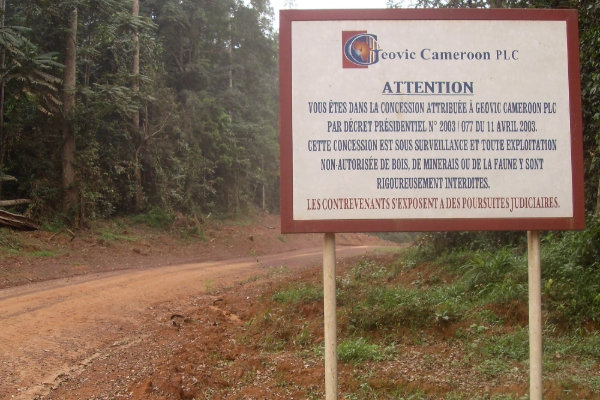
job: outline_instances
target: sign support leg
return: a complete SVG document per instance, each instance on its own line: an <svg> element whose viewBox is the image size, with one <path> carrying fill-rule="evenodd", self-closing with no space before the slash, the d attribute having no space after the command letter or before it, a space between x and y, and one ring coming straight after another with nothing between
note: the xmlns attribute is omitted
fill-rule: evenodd
<svg viewBox="0 0 600 400"><path fill-rule="evenodd" d="M336 263L335 240L335 233L324 233L323 261L324 308L324 330L325 352L325 378L326 400L338 400L338 395L337 353L337 333L336 310Z"/></svg>
<svg viewBox="0 0 600 400"><path fill-rule="evenodd" d="M530 352L530 400L542 400L542 328L541 305L541 269L540 252L541 244L539 231L528 231L528 267L529 297L529 330Z"/></svg>

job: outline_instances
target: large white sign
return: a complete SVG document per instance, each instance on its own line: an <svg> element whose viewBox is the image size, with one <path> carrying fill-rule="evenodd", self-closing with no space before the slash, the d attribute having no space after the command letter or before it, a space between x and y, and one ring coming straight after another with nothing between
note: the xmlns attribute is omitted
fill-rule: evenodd
<svg viewBox="0 0 600 400"><path fill-rule="evenodd" d="M343 219L347 220L512 218L571 218L574 214L571 121L566 21L460 20L344 20L337 21L291 21L291 106L293 190L293 219L299 221Z"/></svg>

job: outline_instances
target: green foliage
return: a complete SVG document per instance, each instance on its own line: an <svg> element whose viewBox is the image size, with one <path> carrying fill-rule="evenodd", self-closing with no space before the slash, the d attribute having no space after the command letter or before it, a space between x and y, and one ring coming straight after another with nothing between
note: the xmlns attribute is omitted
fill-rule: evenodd
<svg viewBox="0 0 600 400"><path fill-rule="evenodd" d="M565 356L574 356L599 360L600 358L600 332L594 332L591 333L578 331L572 333L566 334L556 337L551 336L543 342L543 350L545 354L554 357L557 353L564 357Z"/></svg>
<svg viewBox="0 0 600 400"><path fill-rule="evenodd" d="M596 217L589 216L586 230L561 233L549 233L543 237L542 252L542 272L544 284L545 305L550 321L575 326L580 326L587 321L600 322L600 242L600 223ZM403 264L411 268L424 263L434 265L453 274L460 274L466 290L470 297L482 303L509 303L516 300L525 301L527 297L527 261L520 248L507 247L474 252L465 251L462 246L446 248L442 249L435 235L427 236L415 248L408 251Z"/></svg>
<svg viewBox="0 0 600 400"><path fill-rule="evenodd" d="M356 339L350 338L343 340L338 346L338 357L340 361L347 363L359 363L367 361L381 361L384 357L383 351L379 345L369 343L363 338L361 337Z"/></svg>
<svg viewBox="0 0 600 400"><path fill-rule="evenodd" d="M515 250L508 248L503 248L496 252L481 252L475 253L472 259L461 268L464 272L463 279L469 290L476 293L480 296L484 296L487 300L497 303L507 303L513 300L524 300L527 295L527 274L526 261L521 257L515 255Z"/></svg>
<svg viewBox="0 0 600 400"><path fill-rule="evenodd" d="M600 223L596 217L590 217L587 221L587 228L583 231L574 231L561 234L550 234L544 238L542 248L542 277L544 281L544 292L548 297L550 319L554 321L577 325L589 320L597 322L600 320Z"/></svg>
<svg viewBox="0 0 600 400"><path fill-rule="evenodd" d="M459 282L446 286L421 287L425 283L418 279L414 281L412 287L390 284L391 280L400 273L397 264L389 265L382 265L362 259L352 271L352 279L343 280L339 285L338 297L339 303L347 309L348 328L353 332L380 330L391 330L403 327L421 328L436 324L444 324L460 320L464 313L466 304L464 283Z"/></svg>
<svg viewBox="0 0 600 400"><path fill-rule="evenodd" d="M519 397L511 395L497 394L488 395L490 394L479 395L473 394L466 395L462 393L458 392L450 392L445 398L445 400L529 400L529 395ZM503 368L500 365L499 368ZM484 367L487 368L488 366Z"/></svg>
<svg viewBox="0 0 600 400"><path fill-rule="evenodd" d="M140 214L132 217L133 222L138 223L143 223L151 227L161 229L170 229L173 224L175 220L175 213L171 210L163 208L159 208L155 207L148 212L144 214Z"/></svg>
<svg viewBox="0 0 600 400"><path fill-rule="evenodd" d="M294 342L298 346L302 347L306 347L312 344L313 340L313 336L310 331L309 327L306 323L302 328L296 337Z"/></svg>
<svg viewBox="0 0 600 400"><path fill-rule="evenodd" d="M194 237L200 240L205 242L209 240L204 231L203 227L199 225L195 225L185 229L183 228L180 229L181 237L185 239L187 239L191 237Z"/></svg>
<svg viewBox="0 0 600 400"><path fill-rule="evenodd" d="M505 360L495 359L485 359L477 368L477 370L485 375L490 378L497 378L511 369L511 367Z"/></svg>
<svg viewBox="0 0 600 400"><path fill-rule="evenodd" d="M529 358L529 342L528 329L518 327L515 331L511 333L500 335L493 335L485 337L483 341L483 345L480 349L486 357L499 357L516 361L523 361Z"/></svg>
<svg viewBox="0 0 600 400"><path fill-rule="evenodd" d="M600 147L600 14L600 6L596 0L584 0L579 2L569 1L568 5L579 10L580 57L582 104L583 123L586 183L586 209L599 213L598 187L600 180L600 159L599 155Z"/></svg>
<svg viewBox="0 0 600 400"><path fill-rule="evenodd" d="M301 302L310 303L323 300L323 290L321 287L306 283L273 294L272 299L279 303L291 303L296 304Z"/></svg>
<svg viewBox="0 0 600 400"><path fill-rule="evenodd" d="M46 250L42 250L40 251L36 251L29 253L26 254L26 256L31 257L40 258L49 257L53 257L58 255L58 253L52 251Z"/></svg>
<svg viewBox="0 0 600 400"><path fill-rule="evenodd" d="M506 246L521 248L525 248L526 236L521 232L442 232L440 233L431 233L424 236L422 241L428 245L431 251L438 255L450 249L454 251L458 250L473 251L494 251Z"/></svg>
<svg viewBox="0 0 600 400"><path fill-rule="evenodd" d="M77 218L81 226L89 219L149 211L144 219L152 226L168 227L170 218L163 218L155 209L188 215L236 215L257 206L277 211L279 186L277 79L277 41L271 26L268 2L150 0L141 2L140 17L132 17L129 3L115 0L39 2L16 0L9 4L6 16L7 27L0 29L0 48L7 56L7 67L2 73L6 83L4 137L0 137L0 175L15 177L11 182L0 181L0 198L33 198L32 215L42 220L53 220L59 215L61 171L60 146L64 122L72 126L76 136L74 190L77 194ZM77 84L73 117L67 122L56 111L60 109L61 69L65 54L64 32L73 6L78 10L77 51ZM140 45L140 74L132 75L134 35L137 31ZM133 115L139 115L139 128L133 128Z"/></svg>
<svg viewBox="0 0 600 400"><path fill-rule="evenodd" d="M513 247L496 252L482 251L469 255L465 252L446 253L424 264L418 262L422 248L416 251L409 250L398 254L398 260L389 260L389 256L379 258L363 257L348 271L338 277L337 310L340 342L338 348L339 360L353 365L355 384L352 394L344 394L346 399L371 399L430 398L419 390L427 388L430 383L405 387L394 380L376 379L377 372L388 369L390 364L381 362L404 357L410 347L415 345L422 357L415 361L430 368L441 358L429 354L430 350L439 351L442 345L460 349L460 356L448 355L450 360L444 368L458 368L471 371L475 377L495 386L505 378L514 381L526 376L529 353L529 333L526 325L520 326L511 315L525 307L526 281L524 259ZM323 342L315 344L314 337L323 337L317 326L322 326L322 315L302 306L304 300L319 290L314 283L293 282L286 284L272 295L267 310L258 314L249 325L258 339L258 346L266 351L292 351L303 358L322 358L324 354ZM546 321L544 334L544 367L553 381L598 393L600 385L594 374L600 354L600 335L580 327L558 326ZM435 395L448 399L521 399L525 397L484 393L441 392ZM554 242L569 235L559 235L544 239ZM458 271L465 271L465 277L451 277ZM590 249L579 251L584 261ZM447 269L442 265L445 259L451 262ZM314 296L314 301L322 301L321 297ZM578 232L584 236L591 233Z"/></svg>
<svg viewBox="0 0 600 400"><path fill-rule="evenodd" d="M423 291L416 289L412 290L403 288L389 288L385 287L377 288L371 288L366 294L365 300L360 302L354 306L350 314L350 319L351 327L359 328L365 330L372 330L390 328L397 326L410 326L419 327L427 325L428 323L435 314L435 304L428 295L423 295Z"/></svg>
<svg viewBox="0 0 600 400"><path fill-rule="evenodd" d="M11 230L7 228L0 228L0 250L5 251L17 252L22 249L23 245L21 241L18 236Z"/></svg>
<svg viewBox="0 0 600 400"><path fill-rule="evenodd" d="M498 283L504 280L506 276L514 271L517 261L512 250L504 248L495 253L486 252L484 253L475 253L474 258L462 268L465 272L464 279L470 289L489 284Z"/></svg>
<svg viewBox="0 0 600 400"><path fill-rule="evenodd" d="M99 232L103 241L105 242L124 241L130 242L134 242L137 240L133 238L128 236L115 233L105 229L100 229Z"/></svg>

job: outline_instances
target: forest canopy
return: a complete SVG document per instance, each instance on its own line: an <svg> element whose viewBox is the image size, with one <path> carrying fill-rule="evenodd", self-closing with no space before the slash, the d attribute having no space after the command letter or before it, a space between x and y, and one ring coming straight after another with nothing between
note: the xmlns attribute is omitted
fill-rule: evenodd
<svg viewBox="0 0 600 400"><path fill-rule="evenodd" d="M63 218L70 224L79 225L91 218L128 214L157 209L193 215L216 213L233 215L254 206L277 211L279 191L277 37L272 26L272 10L267 0L125 0L1 0L2 17L0 40L2 78L0 92L0 199L28 198L34 200L30 211L37 219Z"/></svg>
<svg viewBox="0 0 600 400"><path fill-rule="evenodd" d="M234 215L255 208L279 211L278 86L277 33L272 25L273 11L268 0L0 0L0 200L32 199L28 214L39 220L61 220L73 225L82 225L88 219L157 211L198 216L211 214ZM600 3L591 0L416 0L411 7L529 8L574 8L579 11L586 187L586 205L588 212L600 211L600 157ZM409 5L389 0L389 8Z"/></svg>

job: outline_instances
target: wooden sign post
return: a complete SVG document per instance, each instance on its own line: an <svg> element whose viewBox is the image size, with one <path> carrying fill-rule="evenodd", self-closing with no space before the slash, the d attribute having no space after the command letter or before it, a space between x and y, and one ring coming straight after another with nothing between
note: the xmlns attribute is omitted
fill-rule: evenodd
<svg viewBox="0 0 600 400"><path fill-rule="evenodd" d="M337 380L335 302L335 232L388 232L528 230L531 379L531 399L542 399L540 231L584 229L583 157L577 14L574 10L471 9L390 9L386 10L288 10L280 12L280 67L281 233L324 233L324 266L326 374L327 399L337 399Z"/></svg>

